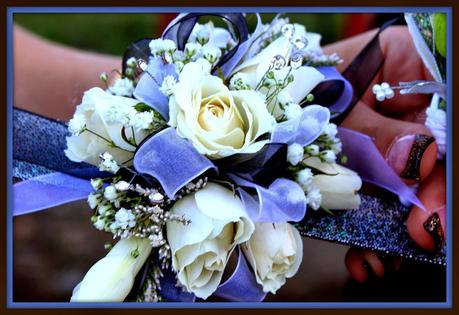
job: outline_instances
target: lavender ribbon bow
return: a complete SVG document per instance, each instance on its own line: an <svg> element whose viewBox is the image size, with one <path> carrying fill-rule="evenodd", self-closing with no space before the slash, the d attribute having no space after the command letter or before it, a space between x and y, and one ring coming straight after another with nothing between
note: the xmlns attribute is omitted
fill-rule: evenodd
<svg viewBox="0 0 459 315"><path fill-rule="evenodd" d="M168 128L151 137L140 148L135 155L133 165L138 172L154 177L161 185L169 198L174 199L179 190L194 179L208 171L218 172L218 168L208 159L198 152L191 143L179 136L173 128ZM239 175L231 174L231 169L225 169L226 175L236 183L240 185L239 190L242 200L249 215L253 221L273 222L298 221L304 217L306 210L306 202L304 192L298 184L288 179L278 178L267 187L261 186L259 182L255 182L241 177L238 169L236 171ZM254 189L257 196L245 191L242 187Z"/></svg>

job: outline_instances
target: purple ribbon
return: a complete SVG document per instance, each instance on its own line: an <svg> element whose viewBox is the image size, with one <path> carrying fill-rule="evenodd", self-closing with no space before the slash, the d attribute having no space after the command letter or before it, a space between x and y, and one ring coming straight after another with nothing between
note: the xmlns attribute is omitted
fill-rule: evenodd
<svg viewBox="0 0 459 315"><path fill-rule="evenodd" d="M342 85L341 93L338 93L338 98L333 100L328 107L330 111L332 119L344 113L349 106L353 96L353 90L352 86L349 81L344 78L337 70L336 67L328 67L319 67L316 69L326 77L312 93L315 97L315 101L317 104L326 105L325 103L321 103L322 96L333 94L330 89L331 85L336 85L334 86Z"/></svg>
<svg viewBox="0 0 459 315"><path fill-rule="evenodd" d="M303 109L302 115L294 119L277 124L271 136L271 141L275 143L283 143L290 144L297 143L303 146L307 146L320 136L324 128L329 122L330 114L329 110L322 106L316 105L310 105Z"/></svg>
<svg viewBox="0 0 459 315"><path fill-rule="evenodd" d="M159 113L167 120L169 119L169 98L160 91L160 88L166 76L172 76L177 80L178 75L174 64L166 64L159 58L151 58L149 62L146 70L137 84L133 94L135 98L149 106Z"/></svg>
<svg viewBox="0 0 459 315"><path fill-rule="evenodd" d="M224 298L231 301L242 302L259 302L263 301L267 293L263 292L261 285L256 282L256 278L253 272L248 265L246 259L239 247L237 251L238 255L238 262L234 272L232 274L224 283L220 284L214 294L217 296Z"/></svg>
<svg viewBox="0 0 459 315"><path fill-rule="evenodd" d="M425 209L422 203L417 197L415 193L408 187L388 164L379 151L370 137L364 134L348 129L340 127L338 132L338 136L342 142L343 154L347 156L348 160L345 166L357 172L363 181L371 183L383 188L397 195L424 210Z"/></svg>
<svg viewBox="0 0 459 315"><path fill-rule="evenodd" d="M241 178L232 174L227 175L239 186L238 191L245 208L253 222L285 222L290 221L297 222L303 219L306 213L307 208L305 195L303 189L295 182L291 180L283 178L278 178L267 188ZM247 192L244 188L254 188L257 194L253 195Z"/></svg>
<svg viewBox="0 0 459 315"><path fill-rule="evenodd" d="M57 172L36 177L22 182L16 183L13 187L13 216L21 215L38 211L63 204L79 200L86 199L89 194L94 191L88 180L79 178L65 174Z"/></svg>
<svg viewBox="0 0 459 315"><path fill-rule="evenodd" d="M234 54L226 63L221 66L221 69L225 78L227 78L231 75L233 71L250 49L254 43L259 37L263 30L263 25L260 17L257 13L257 25L254 31L247 40L240 44Z"/></svg>
<svg viewBox="0 0 459 315"><path fill-rule="evenodd" d="M135 155L133 164L138 172L149 175L158 180L168 197L173 199L178 191L192 180L209 170L219 171L217 167L209 160L195 149L192 144L179 136L173 128L168 128L148 139L139 149ZM304 193L300 186L291 180L281 178L277 179L266 188L254 182L242 178L233 174L229 170L227 176L232 179L239 185L256 191L257 196L252 196L243 189L239 190L247 211L253 221L274 222L299 221L304 217L306 210L306 201Z"/></svg>
<svg viewBox="0 0 459 315"><path fill-rule="evenodd" d="M170 127L158 133L150 138L139 148L134 157L133 165L138 172L150 175L158 180L169 198L173 199L178 191L192 180L209 170L218 170L205 156L198 153L191 143L179 136L176 132L174 128Z"/></svg>

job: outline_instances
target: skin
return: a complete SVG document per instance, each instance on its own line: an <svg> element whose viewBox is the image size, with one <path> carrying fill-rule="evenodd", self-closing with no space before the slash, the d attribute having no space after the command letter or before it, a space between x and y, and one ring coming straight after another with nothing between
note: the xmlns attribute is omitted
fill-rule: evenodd
<svg viewBox="0 0 459 315"><path fill-rule="evenodd" d="M347 118L343 121L342 126L359 131L374 137L376 145L382 154L386 154L394 140L404 135L419 133L420 134L431 135L430 131L424 126L425 110L430 103L430 95L413 94L404 96L396 93L394 98L379 103L370 89L374 84L384 82L394 85L401 81L433 80L416 51L414 44L406 27L400 26L392 26L380 34L380 45L386 59L382 68L362 98ZM436 161L437 148L435 144L431 144L422 156L421 165L421 180L417 195L427 209L426 213L417 207L413 207L406 223L409 234L418 245L428 250L434 250L434 243L432 238L423 228L424 221L435 211L439 214L444 236L446 224L445 220L446 186L445 167L443 163ZM328 46L324 50L329 53L336 51L345 61L338 67L342 72L346 67L373 37L377 31L373 30ZM367 276L367 271L361 263L365 261L373 270L376 275L382 276L381 265L374 262L380 258L366 250L352 249L346 257L346 266L355 280L364 281ZM413 180L408 180L406 184L413 184Z"/></svg>
<svg viewBox="0 0 459 315"><path fill-rule="evenodd" d="M99 74L105 71L109 72L113 69L120 68L121 62L119 57L98 54L62 46L40 38L15 25L13 30L14 86L14 102L15 106L56 119L69 120L73 115L75 108L80 102L84 91L96 86L103 87L103 83L99 79Z"/></svg>
<svg viewBox="0 0 459 315"><path fill-rule="evenodd" d="M95 86L105 87L99 79L100 73L120 68L121 62L119 57L98 54L65 47L37 37L15 25L14 30L14 98L15 106L56 119L67 120L71 118L85 91ZM380 35L380 44L386 59L383 67L368 90L353 110L343 122L342 126L359 131L374 137L376 145L384 156L391 145L399 136L416 133L431 135L428 129L423 125L425 108L429 105L429 95L417 95L401 96L397 93L393 99L378 103L370 89L374 83L388 82L395 85L400 81L410 81L423 79L432 80L416 52L414 45L406 28L397 26L388 28ZM414 206L407 221L407 228L410 235L421 247L430 250L434 248L433 239L423 228L423 223L434 210L439 213L443 230L445 232L445 169L443 164L436 162L437 147L433 144L429 146L422 158L421 167L421 180L418 196L427 208L427 213ZM367 271L362 265L365 260L377 275L384 275L383 265L377 256L364 250L352 249L346 260L346 265L354 279L361 281L366 280ZM371 39L377 31L373 30L330 45L323 49L328 53L337 52L345 61L337 68L342 71Z"/></svg>

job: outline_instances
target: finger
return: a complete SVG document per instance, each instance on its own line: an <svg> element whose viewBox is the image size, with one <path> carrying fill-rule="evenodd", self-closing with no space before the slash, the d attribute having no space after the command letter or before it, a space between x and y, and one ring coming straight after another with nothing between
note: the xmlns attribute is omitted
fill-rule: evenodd
<svg viewBox="0 0 459 315"><path fill-rule="evenodd" d="M378 83L387 82L393 86L399 85L399 82L408 82L416 80L434 80L424 65L421 58L418 54L412 38L407 27L401 26L392 26L380 34L380 46L385 58L382 68L372 82L362 98L363 101L385 115L392 117L409 112L420 111L429 104L432 96L425 94L408 94L402 95L396 92L393 98L380 102L377 101L372 91L373 85Z"/></svg>
<svg viewBox="0 0 459 315"><path fill-rule="evenodd" d="M446 232L446 177L444 165L439 164L435 166L433 171L420 186L418 192L418 197L423 204L427 211L422 210L416 206L413 206L406 222L408 232L411 238L421 247L428 250L440 250L444 243Z"/></svg>
<svg viewBox="0 0 459 315"><path fill-rule="evenodd" d="M356 281L362 283L368 280L370 273L372 273L378 277L383 277L385 273L385 269L382 262L373 251L355 248L350 248L345 257L345 264L352 278Z"/></svg>
<svg viewBox="0 0 459 315"><path fill-rule="evenodd" d="M431 96L419 94L413 95L400 95L398 92L392 99L382 102L378 102L371 90L374 84L378 84L386 81L392 85L397 85L402 81L407 82L417 80L432 80L431 75L425 67L415 48L414 43L408 30L405 26L392 26L381 32L379 40L381 49L385 59L382 67L370 84L362 99L364 103L390 117L397 117L400 115L415 111L420 111L429 104ZM344 60L337 68L340 72L344 71L376 33L376 29L335 43L324 47L324 52L328 54L335 52ZM365 65L362 65L362 71L365 71Z"/></svg>
<svg viewBox="0 0 459 315"><path fill-rule="evenodd" d="M376 146L389 164L400 177L408 184L414 184L426 178L431 172L435 164L437 156L437 145L429 130L423 125L416 123L402 121L386 117L376 112L360 101L343 122L340 126L361 132L374 138Z"/></svg>

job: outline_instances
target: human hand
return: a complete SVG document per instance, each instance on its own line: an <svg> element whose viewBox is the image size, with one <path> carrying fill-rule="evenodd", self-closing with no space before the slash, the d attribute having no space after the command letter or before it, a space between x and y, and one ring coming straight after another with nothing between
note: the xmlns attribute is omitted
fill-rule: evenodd
<svg viewBox="0 0 459 315"><path fill-rule="evenodd" d="M443 245L446 223L446 179L444 163L437 162L437 147L430 131L424 126L425 110L430 103L431 95L419 94L401 95L397 94L391 99L379 103L370 89L374 84L384 82L394 85L401 81L432 80L431 76L417 53L413 42L407 28L402 26L393 26L380 33L380 46L385 58L383 66L359 102L340 126L356 130L374 137L377 148L400 177L409 185L419 184L418 197L428 211L413 206L406 222L407 229L410 236L419 246L427 250L439 249ZM372 269L374 274L380 276L384 274L384 265L379 256L367 250L351 249L346 258L346 265L354 279L362 282L367 278L368 272L363 263ZM327 53L336 52L346 61L339 67L342 71L373 37L376 31L371 31L329 46L325 49Z"/></svg>

